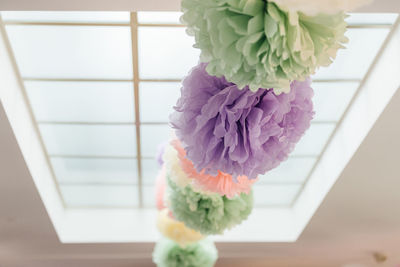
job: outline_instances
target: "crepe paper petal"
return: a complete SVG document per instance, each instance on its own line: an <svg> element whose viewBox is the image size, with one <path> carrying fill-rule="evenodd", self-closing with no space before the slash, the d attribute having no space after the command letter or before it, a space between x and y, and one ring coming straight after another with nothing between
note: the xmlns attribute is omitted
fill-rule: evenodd
<svg viewBox="0 0 400 267"><path fill-rule="evenodd" d="M172 146L178 151L178 156L183 170L189 177L193 179L193 183L192 186L201 188L203 191L207 191L217 193L228 198L232 198L242 193L249 194L254 183L257 179L249 179L245 176L238 176L235 182L231 175L218 171L218 176L212 176L204 173L204 171L200 172L200 173L196 171L193 164L190 160L186 158L186 153L179 141L175 139L176 140L171 141Z"/></svg>
<svg viewBox="0 0 400 267"><path fill-rule="evenodd" d="M161 168L164 162L163 161L163 156L165 149L165 148L168 143L169 142L164 142L160 144L159 145L157 149L156 159L158 164Z"/></svg>
<svg viewBox="0 0 400 267"><path fill-rule="evenodd" d="M256 91L260 88L273 88L276 94L290 91L290 83L294 80L302 81L317 70L321 66L329 66L336 56L336 52L349 40L344 36L347 25L345 21L346 15L342 12L329 15L320 14L315 16L308 16L302 13L285 11L274 3L263 0L242 1L236 0L182 0L182 6L183 14L180 20L188 26L187 33L195 37L195 47L201 50L200 61L209 63L206 71L211 75L219 77L224 76L228 81L236 84L239 89L249 86L250 90Z"/></svg>
<svg viewBox="0 0 400 267"><path fill-rule="evenodd" d="M229 229L239 224L249 216L253 207L253 196L252 191L248 194L243 193L229 200L226 196L221 196L215 193L202 193L194 191L190 185L183 188L179 187L170 178L169 174L167 172L168 182L168 198L169 208L176 219L183 222L186 226L198 231L204 235L221 234L227 229Z"/></svg>
<svg viewBox="0 0 400 267"><path fill-rule="evenodd" d="M159 267L213 267L218 257L218 253L216 248L213 242L207 239L202 240L196 243L183 247L173 241L164 238L157 243L154 250L153 255L153 262Z"/></svg>
<svg viewBox="0 0 400 267"><path fill-rule="evenodd" d="M244 175L251 179L255 179L259 174L263 174L277 166L286 159L309 126L314 113L312 101L313 93L310 78L302 82L295 81L291 83L291 93L276 95L272 89L260 89L254 93L247 87L240 91L235 84L227 82L223 77L210 76L205 70L206 64L202 63L192 69L189 75L184 79L180 97L175 108L175 112L170 117L170 121L187 154L187 158L192 161L197 171L212 175L217 177L219 171L229 174L234 178Z"/></svg>
<svg viewBox="0 0 400 267"><path fill-rule="evenodd" d="M162 209L166 208L165 201L166 179L166 170L165 166L162 166L162 168L159 172L157 176L155 184L156 192L156 205L158 210L164 210Z"/></svg>
<svg viewBox="0 0 400 267"><path fill-rule="evenodd" d="M186 227L184 223L176 220L170 217L168 209L164 209L159 211L157 219L157 226L159 230L163 235L163 236L168 238L179 244L180 246L184 247L188 245L196 242L204 238L204 236L198 232L187 227Z"/></svg>
<svg viewBox="0 0 400 267"><path fill-rule="evenodd" d="M352 11L363 6L368 5L374 1L371 0L268 0L277 4L280 8L294 12L301 12L308 15L313 16L321 13L326 14L335 14L341 12L347 12Z"/></svg>

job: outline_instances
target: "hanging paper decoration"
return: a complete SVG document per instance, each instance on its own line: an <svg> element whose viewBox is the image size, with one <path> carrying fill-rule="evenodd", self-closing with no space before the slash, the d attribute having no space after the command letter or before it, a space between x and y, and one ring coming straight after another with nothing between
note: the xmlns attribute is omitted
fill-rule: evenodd
<svg viewBox="0 0 400 267"><path fill-rule="evenodd" d="M291 93L276 95L272 89L260 89L254 92L247 87L240 91L235 84L226 81L223 77L219 78L208 74L205 70L206 64L202 63L192 69L190 73L183 81L182 94L175 107L175 111L170 117L171 124L176 130L176 134L186 151L188 159L192 161L197 171L217 176L219 171L230 174L235 178L242 175L252 179L278 166L289 154L309 126L314 113L311 99L313 94L309 78L302 82L295 81L291 83Z"/></svg>
<svg viewBox="0 0 400 267"><path fill-rule="evenodd" d="M186 153L178 140L173 140L171 143L176 150L175 154L176 154L179 159L181 167L184 172L189 178L193 179L192 186L201 190L201 191L205 191L217 193L228 198L232 198L242 193L250 194L251 188L256 179L249 179L245 176L238 176L235 182L231 175L224 173L219 171L217 176L212 176L204 173L204 171L200 172L200 173L196 171L192 162L186 157ZM177 164L176 159L173 163ZM180 168L177 165L176 168Z"/></svg>
<svg viewBox="0 0 400 267"><path fill-rule="evenodd" d="M163 209L165 210L160 211L157 218L157 225L158 229L163 236L168 238L183 247L196 242L204 238L200 233L185 226L185 224L170 217L168 209Z"/></svg>
<svg viewBox="0 0 400 267"><path fill-rule="evenodd" d="M212 241L206 239L190 245L183 247L172 241L167 239L163 239L156 244L155 249L153 253L153 262L159 267L213 267L218 257L218 253L214 244Z"/></svg>
<svg viewBox="0 0 400 267"><path fill-rule="evenodd" d="M165 207L166 209L165 202L166 180L166 171L165 166L162 166L162 167L157 176L155 184L156 205L158 210L163 210Z"/></svg>
<svg viewBox="0 0 400 267"><path fill-rule="evenodd" d="M182 9L184 13L181 19L188 26L187 33L195 36L195 47L201 50L201 62L208 62L207 71L210 75L223 76L230 82L235 83L239 89L249 86L250 90L256 91L260 88L274 88L276 94L290 91L290 82L294 80L303 80L315 72L318 67L329 65L335 57L338 49L342 48L347 39L344 35L347 25L344 19L346 15L342 12L330 15L324 15L308 16L302 13L285 11L274 3L263 0L239 0L235 1L221 0L182 0Z"/></svg>
<svg viewBox="0 0 400 267"><path fill-rule="evenodd" d="M243 193L236 197L228 200L228 198L215 193L207 193L197 192L189 185L182 188L178 186L170 179L168 179L168 195L170 208L175 218L183 223L187 226L205 235L216 234L222 234L225 230L233 227L240 223L248 217L252 210L253 204L253 197L252 192L248 194Z"/></svg>
<svg viewBox="0 0 400 267"><path fill-rule="evenodd" d="M284 10L295 12L301 12L308 15L313 16L321 13L330 15L345 11L346 12L351 11L357 8L370 4L373 0L269 0L275 3Z"/></svg>

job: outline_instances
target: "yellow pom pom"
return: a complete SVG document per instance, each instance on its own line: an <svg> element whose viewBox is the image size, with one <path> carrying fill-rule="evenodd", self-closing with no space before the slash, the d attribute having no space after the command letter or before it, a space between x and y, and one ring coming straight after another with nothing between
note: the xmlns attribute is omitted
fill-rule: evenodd
<svg viewBox="0 0 400 267"><path fill-rule="evenodd" d="M168 209L164 209L159 212L157 220L157 226L160 232L166 237L174 241L183 247L187 245L199 241L205 237L198 232L185 226L184 223L175 220L168 215Z"/></svg>

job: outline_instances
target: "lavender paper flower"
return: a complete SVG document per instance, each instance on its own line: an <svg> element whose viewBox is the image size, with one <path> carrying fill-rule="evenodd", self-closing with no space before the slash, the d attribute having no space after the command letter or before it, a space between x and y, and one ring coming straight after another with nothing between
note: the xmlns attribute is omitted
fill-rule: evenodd
<svg viewBox="0 0 400 267"><path fill-rule="evenodd" d="M260 89L254 92L247 87L240 91L235 84L228 82L223 78L211 76L205 70L207 64L202 63L192 69L189 75L184 79L181 91L181 97L178 101L174 113L170 116L171 124L176 130L176 135L181 141L187 153L187 157L193 162L195 167L199 172L203 170L207 173L216 176L219 170L230 174L234 177L245 175L252 179L278 166L289 154L309 126L314 113L312 101L313 91L310 85L310 78L303 82L295 81L291 83L290 93L277 95L273 93L273 89Z"/></svg>

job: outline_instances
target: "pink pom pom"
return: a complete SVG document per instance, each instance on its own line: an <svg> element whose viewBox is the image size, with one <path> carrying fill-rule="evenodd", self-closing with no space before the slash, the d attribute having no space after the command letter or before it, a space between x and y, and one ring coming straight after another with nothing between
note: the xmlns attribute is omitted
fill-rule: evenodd
<svg viewBox="0 0 400 267"><path fill-rule="evenodd" d="M232 198L241 193L245 193L248 194L251 190L252 184L258 180L256 179L249 179L245 176L238 176L236 181L234 181L231 175L218 171L217 176L213 176L205 173L205 171L197 172L195 168L193 163L186 157L186 153L178 140L174 140L170 142L178 152L178 156L180 160L183 171L191 178L194 180L194 185L200 188L200 189L217 193L221 195L225 195L229 198Z"/></svg>
<svg viewBox="0 0 400 267"><path fill-rule="evenodd" d="M157 176L155 185L156 201L157 208L158 210L162 210L167 207L166 206L164 202L164 198L166 187L166 169L164 165L163 165Z"/></svg>

